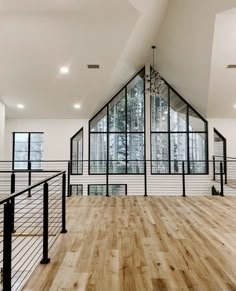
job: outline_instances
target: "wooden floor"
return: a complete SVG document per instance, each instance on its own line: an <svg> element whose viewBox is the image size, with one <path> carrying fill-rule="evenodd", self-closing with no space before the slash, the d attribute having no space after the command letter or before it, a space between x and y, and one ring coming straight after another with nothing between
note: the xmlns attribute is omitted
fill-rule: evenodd
<svg viewBox="0 0 236 291"><path fill-rule="evenodd" d="M46 266L40 265L26 286L24 290L79 290L120 291L167 290L197 290L201 291L236 290L236 197L194 197L185 199L181 197L131 197L74 197L68 199L68 234L60 236L51 254L51 263Z"/></svg>

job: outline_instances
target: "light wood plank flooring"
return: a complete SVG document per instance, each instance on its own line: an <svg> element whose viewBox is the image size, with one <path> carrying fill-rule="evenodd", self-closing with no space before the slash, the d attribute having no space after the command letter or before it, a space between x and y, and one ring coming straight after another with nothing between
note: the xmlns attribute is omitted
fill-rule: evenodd
<svg viewBox="0 0 236 291"><path fill-rule="evenodd" d="M77 290L122 291L165 290L197 290L201 291L210 290L236 290L236 197L189 197L185 199L181 197L131 197L74 197L68 199L68 214L67 224L68 234L60 236L54 247L50 252L51 262L48 266L40 265L23 290Z"/></svg>

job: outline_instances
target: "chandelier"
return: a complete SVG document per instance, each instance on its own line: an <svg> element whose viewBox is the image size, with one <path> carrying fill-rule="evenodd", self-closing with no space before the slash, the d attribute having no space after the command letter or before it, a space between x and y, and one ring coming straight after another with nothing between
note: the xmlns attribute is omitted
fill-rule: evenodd
<svg viewBox="0 0 236 291"><path fill-rule="evenodd" d="M160 94L159 89L160 91L160 87L164 84L164 82L160 75L155 69L155 52L156 46L152 46L153 56L153 65L150 70L150 75L146 75L147 82L150 83L150 86L148 86L147 90L152 96L156 96Z"/></svg>

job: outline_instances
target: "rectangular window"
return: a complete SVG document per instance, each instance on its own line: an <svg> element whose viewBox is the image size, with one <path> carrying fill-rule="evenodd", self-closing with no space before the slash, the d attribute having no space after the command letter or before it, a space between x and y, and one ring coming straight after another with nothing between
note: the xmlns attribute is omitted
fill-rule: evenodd
<svg viewBox="0 0 236 291"><path fill-rule="evenodd" d="M71 174L74 175L79 175L83 174L83 128L81 128L71 139L70 144L71 142Z"/></svg>
<svg viewBox="0 0 236 291"><path fill-rule="evenodd" d="M76 185L74 184L75 185L70 185L70 192L71 196L82 196L83 194L83 185L81 184Z"/></svg>
<svg viewBox="0 0 236 291"><path fill-rule="evenodd" d="M31 169L42 169L43 147L43 133L30 132L26 132L22 133L15 132L14 134L13 132L13 168L17 170L25 170L29 169L30 165L29 161L31 161Z"/></svg>
<svg viewBox="0 0 236 291"><path fill-rule="evenodd" d="M88 195L95 196L106 196L107 192L106 190L107 188L106 184L91 184L89 185L88 186ZM109 185L108 186L108 194L111 196L127 195L127 185L125 184L111 184Z"/></svg>

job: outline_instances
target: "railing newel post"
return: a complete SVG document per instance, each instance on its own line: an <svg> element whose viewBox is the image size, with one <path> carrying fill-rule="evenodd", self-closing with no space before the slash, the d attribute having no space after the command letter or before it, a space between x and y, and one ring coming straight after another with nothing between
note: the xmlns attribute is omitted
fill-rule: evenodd
<svg viewBox="0 0 236 291"><path fill-rule="evenodd" d="M48 219L49 214L48 207L48 191L49 189L48 184L46 181L43 186L43 257L41 261L41 264L47 264L50 262L50 258L48 256Z"/></svg>
<svg viewBox="0 0 236 291"><path fill-rule="evenodd" d="M147 164L145 159L144 164L144 168L145 166L144 171L144 196L147 197L148 196L147 193Z"/></svg>
<svg viewBox="0 0 236 291"><path fill-rule="evenodd" d="M8 202L4 204L4 211L3 232L3 290L11 290L11 281L12 261L12 219L14 219L12 214L13 212L13 206L8 200Z"/></svg>
<svg viewBox="0 0 236 291"><path fill-rule="evenodd" d="M213 156L213 181L217 180L216 179L216 172L215 165L216 167L215 160L215 156Z"/></svg>
<svg viewBox="0 0 236 291"><path fill-rule="evenodd" d="M71 195L71 193L70 188L71 190L70 185L70 177L72 170L72 166L71 161L68 161L68 165L67 176L67 197L70 197Z"/></svg>
<svg viewBox="0 0 236 291"><path fill-rule="evenodd" d="M182 197L186 197L186 192L185 177L185 164L183 160L182 163Z"/></svg>
<svg viewBox="0 0 236 291"><path fill-rule="evenodd" d="M224 196L224 178L223 175L224 177L223 168L223 164L221 160L220 165L220 178L221 192L221 196Z"/></svg>
<svg viewBox="0 0 236 291"><path fill-rule="evenodd" d="M31 168L32 170L32 166L31 161L28 161L28 186L31 186L32 175ZM31 190L29 190L28 193L28 197L32 197L31 192Z"/></svg>
<svg viewBox="0 0 236 291"><path fill-rule="evenodd" d="M61 233L67 233L66 226L66 176L65 171L62 175L62 228Z"/></svg>

